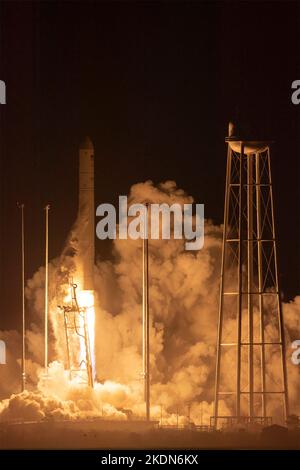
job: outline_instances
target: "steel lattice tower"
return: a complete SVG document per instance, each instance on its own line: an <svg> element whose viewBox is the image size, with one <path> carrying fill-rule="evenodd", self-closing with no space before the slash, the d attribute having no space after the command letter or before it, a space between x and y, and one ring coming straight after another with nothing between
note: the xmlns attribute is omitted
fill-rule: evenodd
<svg viewBox="0 0 300 470"><path fill-rule="evenodd" d="M230 423L269 423L272 416L280 414L279 421L284 422L289 412L284 330L279 282L270 158L270 142L244 140L234 137L227 137L228 148L224 217L223 245L222 252L217 349L215 393L214 426L218 427L223 418Z"/></svg>

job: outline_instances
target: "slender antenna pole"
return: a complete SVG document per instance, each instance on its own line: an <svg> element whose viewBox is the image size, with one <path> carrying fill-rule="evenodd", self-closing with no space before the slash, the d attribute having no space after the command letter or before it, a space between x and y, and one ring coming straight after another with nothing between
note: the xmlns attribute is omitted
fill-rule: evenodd
<svg viewBox="0 0 300 470"><path fill-rule="evenodd" d="M148 270L149 272L148 263L148 230L146 229L144 234L143 243L143 365L144 387L144 393L146 408L146 420L149 421L150 419L150 371L149 348L149 293ZM147 207L146 215L147 219L146 226L148 229L148 205Z"/></svg>
<svg viewBox="0 0 300 470"><path fill-rule="evenodd" d="M26 386L26 380L25 357L25 246L24 223L24 204L17 203L18 208L21 210L21 256L22 272L21 276L22 282L22 358L21 365L22 369L21 386L22 391L24 391Z"/></svg>
<svg viewBox="0 0 300 470"><path fill-rule="evenodd" d="M48 203L45 207L45 223L46 221L45 228L45 320L45 350L44 357L45 363L44 365L46 373L48 372L48 257L49 259L48 250L48 240L49 224L48 226L49 220L49 212L50 206Z"/></svg>

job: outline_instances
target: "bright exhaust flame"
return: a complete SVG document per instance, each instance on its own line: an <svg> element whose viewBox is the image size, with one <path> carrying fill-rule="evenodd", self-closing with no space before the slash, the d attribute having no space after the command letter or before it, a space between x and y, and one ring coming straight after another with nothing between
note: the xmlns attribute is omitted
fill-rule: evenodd
<svg viewBox="0 0 300 470"><path fill-rule="evenodd" d="M80 290L80 284L74 283L70 284L69 292L64 298L65 326L67 347L68 363L68 368L70 376L70 380L77 380L78 384L89 383L93 388L93 383L96 375L95 370L95 319L94 294L94 290Z"/></svg>
<svg viewBox="0 0 300 470"><path fill-rule="evenodd" d="M89 339L90 351L92 365L93 377L95 376L95 320L94 297L94 291L90 290L82 290L78 292L78 303L80 308L84 308L86 313L86 318L88 334ZM81 353L84 354L85 352L85 345L81 343Z"/></svg>

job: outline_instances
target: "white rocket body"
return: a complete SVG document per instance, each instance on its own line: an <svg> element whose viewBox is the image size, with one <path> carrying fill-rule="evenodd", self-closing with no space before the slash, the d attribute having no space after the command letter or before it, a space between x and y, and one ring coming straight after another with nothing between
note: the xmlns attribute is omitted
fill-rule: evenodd
<svg viewBox="0 0 300 470"><path fill-rule="evenodd" d="M94 269L95 247L95 221L94 198L94 147L88 136L80 146L79 153L79 218L81 226L79 228L80 234L79 249L80 253L79 254L82 266L82 289L87 290L94 290Z"/></svg>

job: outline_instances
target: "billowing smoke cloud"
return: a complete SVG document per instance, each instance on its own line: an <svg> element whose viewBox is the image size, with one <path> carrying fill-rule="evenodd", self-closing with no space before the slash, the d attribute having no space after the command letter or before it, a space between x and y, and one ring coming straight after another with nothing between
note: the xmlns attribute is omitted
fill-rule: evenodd
<svg viewBox="0 0 300 470"><path fill-rule="evenodd" d="M94 389L83 387L69 380L68 373L63 367L61 363L54 361L49 368L49 372L47 378L40 372L37 386L34 391L27 391L17 394L13 394L10 398L0 402L0 421L15 420L13 421L32 420L39 421L45 419L80 419L96 417L100 416L121 419L127 419L126 409L125 406L133 406L137 397L134 392L124 385L107 381L101 384L96 384Z"/></svg>
<svg viewBox="0 0 300 470"><path fill-rule="evenodd" d="M27 365L30 375L29 390L3 401L0 406L0 419L7 419L19 416L40 419L47 417L76 419L80 417L107 415L125 419L129 412L139 416L144 414L142 371L142 331L141 322L142 286L142 240L115 240L113 244L114 261L97 261L95 268L96 316L96 336L95 345L97 382L93 390L86 389L69 380L68 373L63 369L66 362L66 350L63 321L57 305L61 305L68 290L69 279L80 277L80 261L76 255L80 241L80 220L76 221L61 258L52 261L49 268L51 330L50 359L54 361L50 368L48 380L42 377L40 369L43 358L42 318L44 306L44 269L40 268L27 285L26 296L33 323L27 333L27 344L30 360ZM151 344L151 386L152 417L159 419L163 411L163 422L171 424L185 424L188 415L193 422L208 424L212 413L215 361L222 228L206 219L204 248L199 251L185 251L184 240L149 240ZM151 181L134 185L130 190L129 203L144 202L154 203L181 204L192 202L192 198L170 181L155 186ZM10 337L6 380L0 384L2 397L18 392L19 386L19 375L20 339L16 332L9 332ZM293 302L284 306L285 319L292 338L299 332L300 303L298 296ZM294 413L300 413L297 397L300 391L299 382L299 368L291 364L289 359L290 396ZM222 413L229 412L225 404L221 404ZM227 380L232 380L232 371L228 370Z"/></svg>
<svg viewBox="0 0 300 470"><path fill-rule="evenodd" d="M206 221L205 249L195 252L185 251L184 240L149 240L150 300L151 329L150 334L151 352L152 402L156 405L163 406L164 412L187 414L191 403L206 399L212 400L214 373L218 291L217 286L220 268L221 228L213 225L210 221ZM96 335L97 341L96 357L97 361L97 373L100 380L107 378L127 383L141 382L141 352L142 346L141 325L142 279L141 275L142 247L142 240L115 240L114 247L117 262L113 264L109 262L97 262L96 288L98 295ZM174 203L184 204L193 201L172 182L167 182L156 187L150 182L137 184L132 187L129 197L129 202Z"/></svg>

